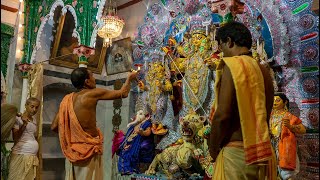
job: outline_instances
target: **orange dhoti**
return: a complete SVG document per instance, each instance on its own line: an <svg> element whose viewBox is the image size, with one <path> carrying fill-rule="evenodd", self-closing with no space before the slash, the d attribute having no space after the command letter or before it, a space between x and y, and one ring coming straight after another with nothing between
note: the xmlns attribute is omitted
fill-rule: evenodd
<svg viewBox="0 0 320 180"><path fill-rule="evenodd" d="M103 168L102 164L101 157L103 150L103 136L100 130L97 129L99 136L93 137L89 134L83 130L77 118L73 108L73 98L74 92L65 96L60 105L59 114L59 138L62 151L66 158L66 167L69 169L66 169L66 179L78 179L77 176L81 175L81 179L103 179L103 174L102 172ZM79 172L83 170L83 173Z"/></svg>

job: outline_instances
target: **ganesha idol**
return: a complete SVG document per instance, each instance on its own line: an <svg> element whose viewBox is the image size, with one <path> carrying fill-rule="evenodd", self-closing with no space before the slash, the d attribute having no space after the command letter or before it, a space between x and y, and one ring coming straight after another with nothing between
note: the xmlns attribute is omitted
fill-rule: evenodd
<svg viewBox="0 0 320 180"><path fill-rule="evenodd" d="M117 151L117 155L119 156L118 167L118 171L122 174L127 174L140 173L139 166L143 163L151 163L154 157L154 140L153 135L151 131L151 127L152 125L149 114L148 114L143 110L138 110L137 113L132 122L127 125L129 129L128 129L126 134L123 138L119 137L113 140L115 145L116 139L123 139Z"/></svg>

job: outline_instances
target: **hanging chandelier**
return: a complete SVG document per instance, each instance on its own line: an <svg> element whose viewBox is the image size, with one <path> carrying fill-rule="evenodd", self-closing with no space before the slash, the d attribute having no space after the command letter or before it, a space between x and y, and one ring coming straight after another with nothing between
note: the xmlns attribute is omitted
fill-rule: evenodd
<svg viewBox="0 0 320 180"><path fill-rule="evenodd" d="M124 20L123 20L116 15L116 9L111 6L111 0L109 6L107 9L107 15L104 15L101 19L99 25L97 34L102 38L104 39L103 42L103 47L108 47L112 46L112 39L117 37L120 36L121 33L124 25L125 24Z"/></svg>

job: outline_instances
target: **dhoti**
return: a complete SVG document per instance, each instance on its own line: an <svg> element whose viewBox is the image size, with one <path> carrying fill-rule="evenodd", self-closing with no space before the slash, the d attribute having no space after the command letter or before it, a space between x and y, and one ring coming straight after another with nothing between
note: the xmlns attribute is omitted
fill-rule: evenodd
<svg viewBox="0 0 320 180"><path fill-rule="evenodd" d="M80 164L71 163L67 158L65 161L65 169L66 173L65 180L102 180L103 178L103 164L101 155L94 155L89 161L80 165Z"/></svg>
<svg viewBox="0 0 320 180"><path fill-rule="evenodd" d="M272 160L266 161L265 165L261 163L257 164L247 165L245 161L245 155L243 147L241 142L231 142L225 147L221 150L216 160L214 167L212 180L267 180L265 179L271 180L276 179L276 164L274 153L273 154Z"/></svg>
<svg viewBox="0 0 320 180"><path fill-rule="evenodd" d="M37 167L39 164L38 157L34 155L30 155L16 154L12 153L10 159L9 169L9 173L8 180L34 180L36 176L36 171Z"/></svg>

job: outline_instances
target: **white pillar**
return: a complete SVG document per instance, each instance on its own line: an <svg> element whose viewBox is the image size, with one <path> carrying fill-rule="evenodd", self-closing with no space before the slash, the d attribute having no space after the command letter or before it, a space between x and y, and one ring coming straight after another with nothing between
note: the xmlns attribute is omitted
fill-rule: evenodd
<svg viewBox="0 0 320 180"><path fill-rule="evenodd" d="M15 64L19 61L16 56L16 52L17 48L22 48L18 46L23 46L23 45L20 41L18 45L18 37L19 35L21 39L23 36L24 31L23 30L19 30L19 23L24 23L24 14L19 14L19 12L23 12L24 11L24 7L23 2L20 2L19 5L19 11L16 18L15 25L14 36L11 41L10 46L8 59L7 64L7 74L6 78L7 86L7 95L6 99L8 103L12 103L13 89L13 84L15 69Z"/></svg>
<svg viewBox="0 0 320 180"><path fill-rule="evenodd" d="M21 101L20 108L20 112L23 113L25 108L25 104L27 99L28 91L29 88L27 87L29 86L28 83L28 78L24 77L23 80L22 92Z"/></svg>

